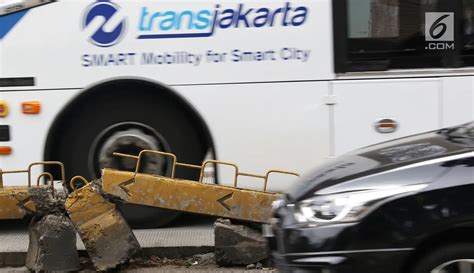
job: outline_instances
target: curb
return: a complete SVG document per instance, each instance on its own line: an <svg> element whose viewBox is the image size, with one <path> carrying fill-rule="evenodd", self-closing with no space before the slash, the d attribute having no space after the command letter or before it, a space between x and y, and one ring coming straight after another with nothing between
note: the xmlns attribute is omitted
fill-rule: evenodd
<svg viewBox="0 0 474 273"><path fill-rule="evenodd" d="M181 247L156 247L142 248L142 252L144 256L155 256L164 258L164 257L172 259L184 258L200 254L204 254L214 252L215 248L212 246L183 246ZM5 267L20 267L25 266L26 252L0 252L0 268ZM87 257L88 255L85 250L79 250L79 255L82 257Z"/></svg>
<svg viewBox="0 0 474 273"><path fill-rule="evenodd" d="M0 267L15 267L24 266L25 264L26 256L26 252L0 252Z"/></svg>

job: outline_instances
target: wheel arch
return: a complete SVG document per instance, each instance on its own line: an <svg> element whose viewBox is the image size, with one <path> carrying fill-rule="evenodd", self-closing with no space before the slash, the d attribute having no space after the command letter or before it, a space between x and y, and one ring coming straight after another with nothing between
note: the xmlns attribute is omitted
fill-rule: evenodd
<svg viewBox="0 0 474 273"><path fill-rule="evenodd" d="M154 99L159 99L160 96L166 96L172 99L176 106L184 110L186 114L190 116L197 125L200 131L199 133L206 142L202 144L211 148L213 157L217 159L217 154L212 133L208 125L202 116L194 106L184 97L171 87L157 81L146 78L138 77L120 77L108 79L98 82L86 87L77 95L67 103L55 117L48 131L44 148L43 160L55 160L54 155L55 140L60 136L61 127L68 115L74 108L81 107L81 105L87 104L87 100L92 100L102 91L107 90L114 86L118 87L130 85L145 87L144 89L140 89L140 92L153 92Z"/></svg>
<svg viewBox="0 0 474 273"><path fill-rule="evenodd" d="M410 272L410 269L415 265L418 260L430 251L436 248L446 245L456 243L474 243L474 223L469 223L461 226L457 226L433 233L421 240L415 247L415 251L410 256L402 268L403 268L403 272Z"/></svg>

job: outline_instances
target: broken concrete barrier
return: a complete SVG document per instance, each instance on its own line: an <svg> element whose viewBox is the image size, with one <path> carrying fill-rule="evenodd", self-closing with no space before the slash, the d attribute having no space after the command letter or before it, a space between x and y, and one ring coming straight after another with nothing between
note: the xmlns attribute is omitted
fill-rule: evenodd
<svg viewBox="0 0 474 273"><path fill-rule="evenodd" d="M26 264L27 268L36 272L41 271L57 271L61 272L76 271L80 269L79 257L76 245L76 232L73 225L67 216L60 214L50 214L41 218L35 217L32 221L29 227L29 245L26 260Z"/></svg>
<svg viewBox="0 0 474 273"><path fill-rule="evenodd" d="M68 214L71 220L74 224L83 242L95 268L99 271L111 270L122 264L126 263L140 252L140 245L126 222L114 204L107 201L101 194L100 184L90 183L70 194L66 200L65 206Z"/></svg>
<svg viewBox="0 0 474 273"><path fill-rule="evenodd" d="M63 204L65 199L59 199L55 190L50 187L32 187L28 189L28 192L31 197L32 204L34 204L34 209L27 212L36 216L43 216L51 213L54 211L59 212L64 211L64 206Z"/></svg>
<svg viewBox="0 0 474 273"><path fill-rule="evenodd" d="M247 226L238 224L232 224L230 220L226 219L219 219L214 223L215 247L215 251L216 263L221 266L242 265L246 265L258 262L268 258L269 252L266 240L259 231Z"/></svg>

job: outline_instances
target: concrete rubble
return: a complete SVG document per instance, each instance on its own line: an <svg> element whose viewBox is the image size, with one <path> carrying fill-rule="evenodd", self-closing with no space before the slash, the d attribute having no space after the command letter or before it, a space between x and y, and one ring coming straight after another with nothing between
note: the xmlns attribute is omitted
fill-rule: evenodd
<svg viewBox="0 0 474 273"><path fill-rule="evenodd" d="M34 209L32 211L27 209L27 211L33 215L38 216L44 216L48 214L55 213L64 213L64 209L65 193L56 191L49 187L32 187L28 189L31 200L34 205Z"/></svg>
<svg viewBox="0 0 474 273"><path fill-rule="evenodd" d="M79 258L78 252L76 246L76 231L71 221L65 214L64 206L65 194L57 193L51 188L30 188L29 193L34 205L34 210L29 210L34 216L29 226L29 245L26 260L26 264L27 268L35 272L42 271L59 271L63 272L70 271L76 271L80 269Z"/></svg>
<svg viewBox="0 0 474 273"><path fill-rule="evenodd" d="M128 263L135 258L141 256L141 248L131 229L117 208L114 200L102 191L100 181L94 181L71 193L66 197L65 193L58 192L46 187L33 188L29 189L30 201L18 205L35 217L29 227L29 237L30 241L26 261L27 268L33 271L76 271L80 269L78 253L76 246L76 231L81 237L94 268L98 271L116 270L120 266ZM268 258L269 250L265 239L257 228L247 225L234 223L227 219L218 219L214 225L215 249L215 257L209 258L219 266L250 265L261 267L260 262Z"/></svg>
<svg viewBox="0 0 474 273"><path fill-rule="evenodd" d="M95 268L100 271L112 270L125 263L140 253L141 248L131 229L114 204L106 200L101 194L100 184L95 183L90 183L85 186L71 193L66 200L65 206L68 214L71 220L74 224L83 242Z"/></svg>
<svg viewBox="0 0 474 273"><path fill-rule="evenodd" d="M266 239L262 235L259 231L248 226L240 224L233 224L229 219L219 219L214 223L215 247L215 253L216 263L221 266L242 265L247 265L259 262L269 257L269 251Z"/></svg>
<svg viewBox="0 0 474 273"><path fill-rule="evenodd" d="M30 239L26 261L26 267L31 270L36 271L58 271L62 272L71 271L76 271L80 269L79 256L76 247L76 232L72 223L65 215L59 214L50 214L45 216L38 221L36 218L33 220L29 230L29 235Z"/></svg>
<svg viewBox="0 0 474 273"><path fill-rule="evenodd" d="M28 190L29 198L18 203L19 207L34 216L28 228L29 234L29 245L26 260L26 267L34 272L45 271L49 272L54 271L60 272L75 271L80 269L79 257L76 245L76 234L79 233L94 267L98 271L112 270L128 262L140 253L141 248L132 231L114 204L101 195L100 183L89 183L66 197L66 193L54 190L50 187L33 187Z"/></svg>

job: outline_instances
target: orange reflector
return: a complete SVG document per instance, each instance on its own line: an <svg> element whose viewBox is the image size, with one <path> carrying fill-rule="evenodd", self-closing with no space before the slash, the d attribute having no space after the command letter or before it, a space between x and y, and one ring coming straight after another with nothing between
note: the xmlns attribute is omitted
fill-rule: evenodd
<svg viewBox="0 0 474 273"><path fill-rule="evenodd" d="M12 148L8 146L0 146L0 155L8 155L12 154Z"/></svg>
<svg viewBox="0 0 474 273"><path fill-rule="evenodd" d="M375 124L375 129L380 133L391 133L396 131L399 125L394 119L388 118L378 120Z"/></svg>
<svg viewBox="0 0 474 273"><path fill-rule="evenodd" d="M22 112L25 114L39 114L41 110L41 103L37 101L33 101L31 102L23 102L22 105Z"/></svg>
<svg viewBox="0 0 474 273"><path fill-rule="evenodd" d="M5 117L7 116L9 112L9 108L7 103L3 101L0 101L0 117Z"/></svg>
<svg viewBox="0 0 474 273"><path fill-rule="evenodd" d="M388 128L397 127L397 124L395 123L381 123L383 124L379 124L378 126L384 128Z"/></svg>

